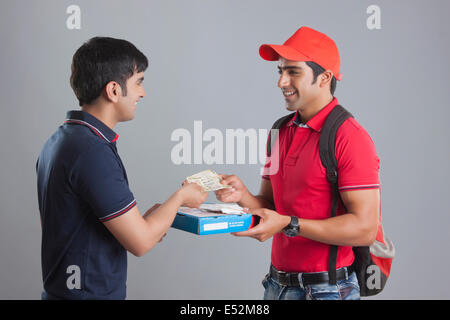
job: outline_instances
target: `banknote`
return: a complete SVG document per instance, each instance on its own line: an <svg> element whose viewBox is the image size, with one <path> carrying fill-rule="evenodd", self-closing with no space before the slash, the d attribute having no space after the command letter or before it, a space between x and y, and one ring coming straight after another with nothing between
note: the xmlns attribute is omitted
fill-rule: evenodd
<svg viewBox="0 0 450 320"><path fill-rule="evenodd" d="M228 185L224 185L220 183L221 179L219 175L214 171L208 169L193 175L186 178L186 181L190 183L196 183L200 185L203 189L205 191L214 191L226 188L230 188L232 187Z"/></svg>

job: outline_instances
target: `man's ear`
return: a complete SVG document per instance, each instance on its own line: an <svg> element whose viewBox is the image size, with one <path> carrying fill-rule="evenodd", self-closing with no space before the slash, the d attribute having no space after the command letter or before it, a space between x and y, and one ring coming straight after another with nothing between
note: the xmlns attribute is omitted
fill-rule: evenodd
<svg viewBox="0 0 450 320"><path fill-rule="evenodd" d="M105 98L110 101L114 103L116 103L118 102L121 95L122 95L122 91L121 87L118 83L114 81L111 81L107 83L104 90L105 94Z"/></svg>
<svg viewBox="0 0 450 320"><path fill-rule="evenodd" d="M327 69L323 73L319 75L320 79L320 87L325 87L330 85L333 77L333 75L332 71Z"/></svg>

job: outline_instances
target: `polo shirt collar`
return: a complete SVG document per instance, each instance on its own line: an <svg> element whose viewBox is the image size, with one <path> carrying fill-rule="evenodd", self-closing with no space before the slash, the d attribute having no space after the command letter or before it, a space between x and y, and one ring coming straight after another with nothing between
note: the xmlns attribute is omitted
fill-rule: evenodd
<svg viewBox="0 0 450 320"><path fill-rule="evenodd" d="M323 108L315 115L305 124L301 123L301 118L297 110L293 118L293 119L287 124L291 126L294 125L300 126L299 127L310 128L318 132L320 132L323 126L325 121L329 114L338 103L338 101L336 97L334 97L332 101Z"/></svg>
<svg viewBox="0 0 450 320"><path fill-rule="evenodd" d="M118 139L119 135L117 134L111 129L101 121L89 113L84 111L79 111L73 110L67 112L66 119L64 123L84 125L91 129L92 131L102 139L110 143L114 143Z"/></svg>

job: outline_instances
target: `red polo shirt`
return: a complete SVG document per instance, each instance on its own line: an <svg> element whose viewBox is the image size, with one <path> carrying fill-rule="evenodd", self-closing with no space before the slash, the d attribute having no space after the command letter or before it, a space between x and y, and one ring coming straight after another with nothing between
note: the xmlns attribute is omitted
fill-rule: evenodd
<svg viewBox="0 0 450 320"><path fill-rule="evenodd" d="M326 177L326 171L321 162L319 154L319 142L321 130L325 119L338 102L335 98L304 125L300 123L298 114L279 130L279 138L273 145L271 158L267 159L263 178L269 179L272 185L275 208L278 213L284 215L293 215L306 219L326 219L330 217L332 198L331 186ZM340 191L380 188L379 179L379 161L374 144L366 130L353 118L348 118L337 131L335 151L338 165L338 186ZM279 270L290 272L322 272L328 270L329 250L329 245L315 241L299 236L291 238L280 232L273 236L271 260L273 265ZM339 246L337 257L337 268L351 265L354 259L352 247ZM339 203L337 215L345 213L344 207ZM268 172L271 164L278 169L273 172ZM275 164L278 153L278 166Z"/></svg>

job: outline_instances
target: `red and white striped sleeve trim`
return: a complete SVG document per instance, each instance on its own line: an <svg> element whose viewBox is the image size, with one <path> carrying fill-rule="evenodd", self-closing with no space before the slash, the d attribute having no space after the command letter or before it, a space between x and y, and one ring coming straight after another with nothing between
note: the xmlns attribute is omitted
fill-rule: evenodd
<svg viewBox="0 0 450 320"><path fill-rule="evenodd" d="M136 205L136 199L133 200L133 201L123 208L115 212L101 218L98 219L102 222L105 222L112 219L117 217L127 212Z"/></svg>
<svg viewBox="0 0 450 320"><path fill-rule="evenodd" d="M378 189L380 188L380 184L366 184L364 185L360 185L346 186L338 187L339 191L348 191L355 190L372 189Z"/></svg>

